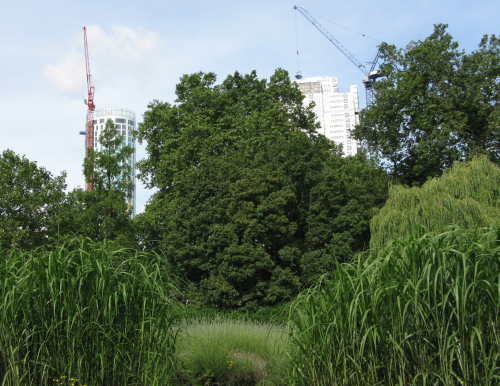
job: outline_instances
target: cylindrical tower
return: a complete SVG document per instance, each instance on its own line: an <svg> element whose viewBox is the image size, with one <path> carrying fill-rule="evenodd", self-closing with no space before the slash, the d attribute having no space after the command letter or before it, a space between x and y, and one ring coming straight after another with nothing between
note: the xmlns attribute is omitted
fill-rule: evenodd
<svg viewBox="0 0 500 386"><path fill-rule="evenodd" d="M123 137L122 146L129 146L135 149L136 147L133 131L136 127L136 116L134 112L130 110L122 108L104 108L95 110L93 119L94 133L94 150L100 153L103 149L99 141L100 136L108 119L111 119L115 125L118 133ZM132 208L132 217L134 217L136 212L136 195L135 162L135 150L134 152L127 161L131 168L131 178L134 187L132 192L131 199L128 203Z"/></svg>

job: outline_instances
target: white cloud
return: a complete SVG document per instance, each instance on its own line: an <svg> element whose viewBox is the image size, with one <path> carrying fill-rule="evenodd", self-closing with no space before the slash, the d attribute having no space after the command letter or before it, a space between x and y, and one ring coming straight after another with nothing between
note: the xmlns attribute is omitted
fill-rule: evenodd
<svg viewBox="0 0 500 386"><path fill-rule="evenodd" d="M148 74L151 67L160 57L159 53L160 41L157 33L141 28L133 29L129 27L117 25L111 27L111 31L107 32L97 25L89 25L87 29L87 38L89 49L90 66L94 84L98 81L100 87L110 84L118 83L123 80L122 76L132 79L139 79ZM73 39L70 47L53 63L47 64L44 69L44 76L55 88L64 93L73 95L84 91L86 86L86 73L83 43L83 32Z"/></svg>
<svg viewBox="0 0 500 386"><path fill-rule="evenodd" d="M82 84L85 79L85 69L82 65L84 60L82 54L80 54L74 50L69 51L71 52L65 54L56 64L47 64L44 69L44 74L47 80L53 84L58 89L66 93L74 93L82 90Z"/></svg>

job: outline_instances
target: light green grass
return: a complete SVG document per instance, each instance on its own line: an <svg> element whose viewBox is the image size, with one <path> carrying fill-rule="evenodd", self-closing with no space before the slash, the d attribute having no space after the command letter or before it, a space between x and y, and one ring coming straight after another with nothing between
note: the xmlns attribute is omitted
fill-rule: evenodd
<svg viewBox="0 0 500 386"><path fill-rule="evenodd" d="M284 351L286 350L287 336L283 334L283 328L277 325L241 320L225 320L218 318L214 319L190 320L183 326L181 337L178 344L178 350L181 363L181 377L193 384L207 384L236 385L279 384L280 377L286 362Z"/></svg>
<svg viewBox="0 0 500 386"><path fill-rule="evenodd" d="M500 384L500 229L496 227L488 230L471 230L455 229L442 233L415 233L408 238L390 244L384 249L370 256L360 255L357 262L340 266L333 279L300 296L291 312L291 321L294 329L295 345L291 347L292 363L290 367L288 384L292 386L371 385L476 385L487 386Z"/></svg>

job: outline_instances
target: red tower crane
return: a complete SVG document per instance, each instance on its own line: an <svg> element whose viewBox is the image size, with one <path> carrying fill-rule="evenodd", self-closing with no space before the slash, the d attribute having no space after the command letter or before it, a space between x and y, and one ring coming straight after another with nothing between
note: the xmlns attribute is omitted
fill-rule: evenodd
<svg viewBox="0 0 500 386"><path fill-rule="evenodd" d="M87 87L88 95L88 99L85 101L88 107L87 111L86 124L86 153L89 149L94 147L94 112L95 108L94 99L94 87L92 83L89 60L88 48L87 39L86 28L84 25L83 29L84 33L84 46L86 66ZM87 180L87 190L90 191L92 190L92 182Z"/></svg>

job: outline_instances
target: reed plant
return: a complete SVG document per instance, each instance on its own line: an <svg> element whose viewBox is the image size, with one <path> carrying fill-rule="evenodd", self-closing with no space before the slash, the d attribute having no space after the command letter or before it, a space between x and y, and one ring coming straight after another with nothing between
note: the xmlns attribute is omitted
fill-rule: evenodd
<svg viewBox="0 0 500 386"><path fill-rule="evenodd" d="M222 319L218 317L186 320L183 326L178 348L180 363L180 369L179 378L182 383L192 385L228 385L243 386L271 384L276 385L281 383L283 371L286 366L287 336L283 332L283 327L278 325L248 320Z"/></svg>
<svg viewBox="0 0 500 386"><path fill-rule="evenodd" d="M79 240L73 248L59 247L53 251L10 252L0 257L0 384L5 386L44 385L64 384L83 385L169 385L175 372L175 349L177 330L178 309L173 281L162 267L160 259L153 255L110 249L107 244L97 244L87 240Z"/></svg>
<svg viewBox="0 0 500 386"><path fill-rule="evenodd" d="M289 385L386 385L500 385L500 228L492 227L487 229L467 230L455 228L439 233L426 233L419 228L406 238L389 244L383 249L359 256L356 262L339 266L331 281L324 281L298 298L292 309L290 320L294 330L290 356Z"/></svg>

